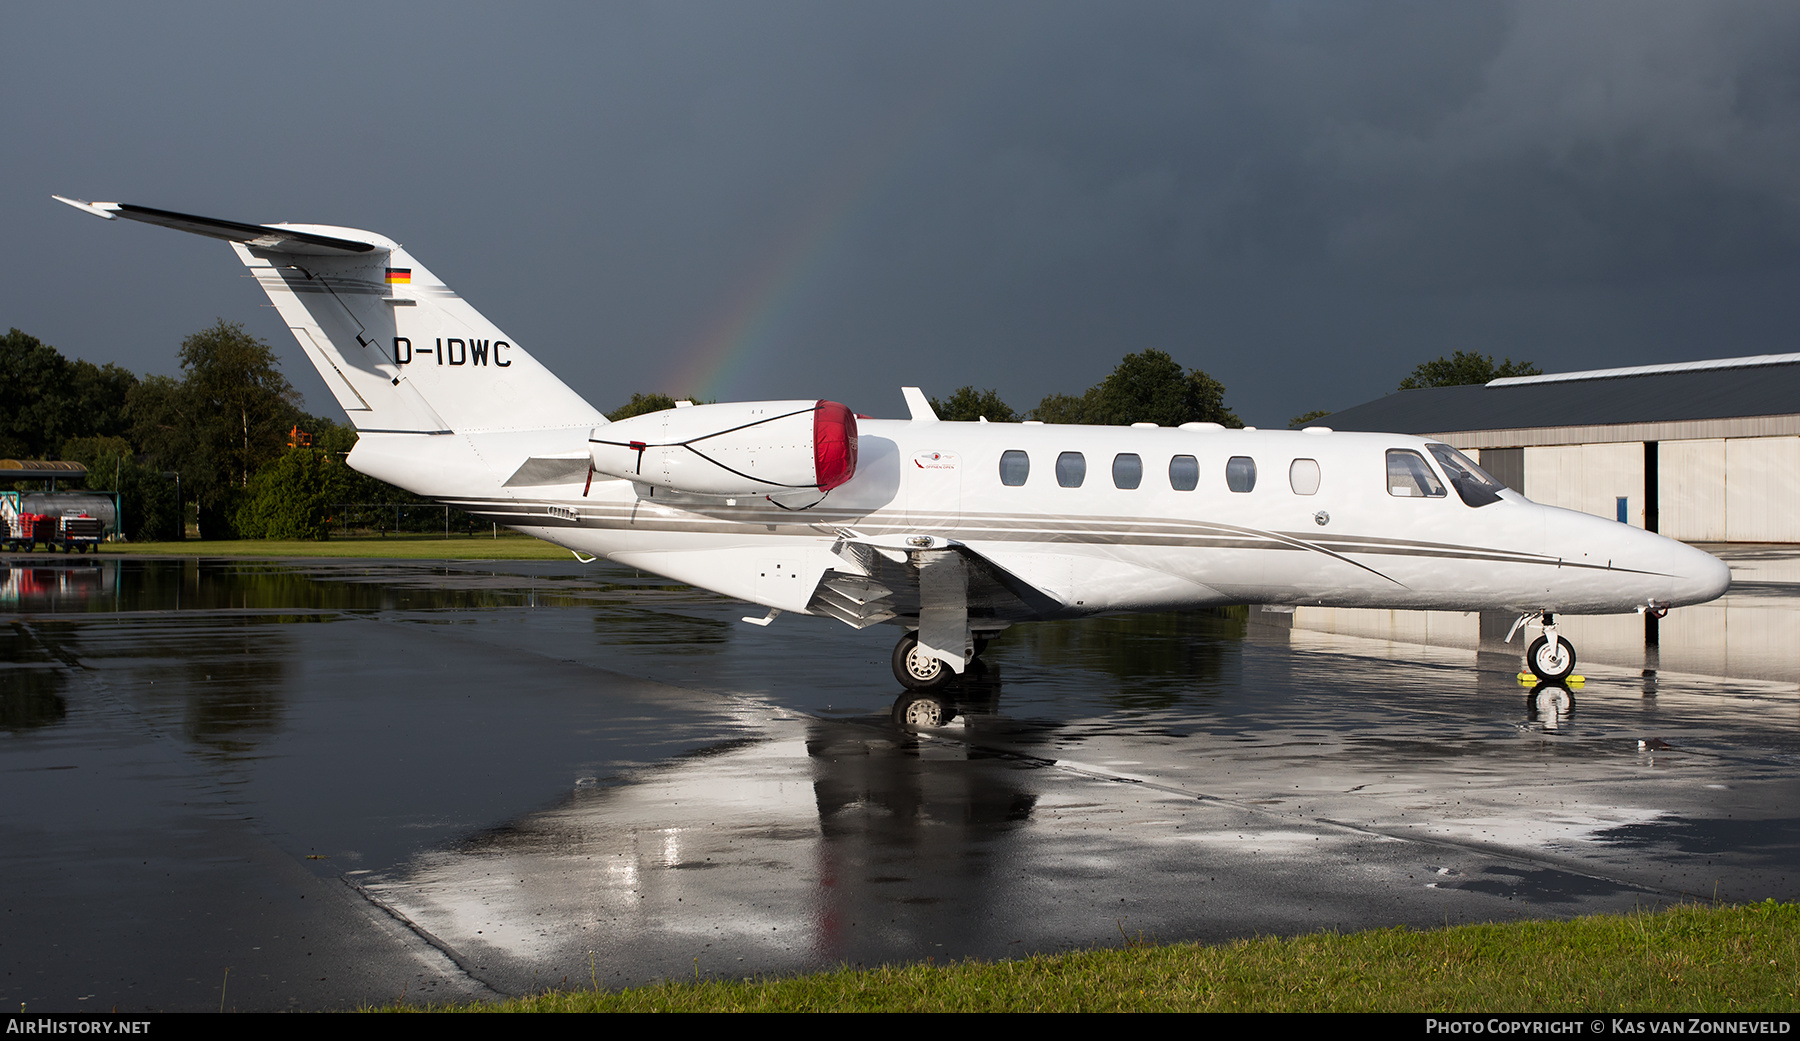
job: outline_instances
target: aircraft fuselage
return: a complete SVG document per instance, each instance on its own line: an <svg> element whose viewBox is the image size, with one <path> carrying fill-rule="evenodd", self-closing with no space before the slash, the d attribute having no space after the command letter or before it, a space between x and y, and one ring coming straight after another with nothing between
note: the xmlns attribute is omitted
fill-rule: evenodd
<svg viewBox="0 0 1800 1041"><path fill-rule="evenodd" d="M451 489L418 482L412 489L586 554L603 556L780 610L804 610L820 574L847 566L838 546L846 530L874 540L924 534L960 543L1049 595L1056 603L1050 617L1244 603L1354 607L1606 613L1710 601L1728 584L1728 570L1710 554L1616 521L1537 504L1508 489L1486 505L1471 507L1451 488L1436 496L1391 494L1387 453L1409 451L1441 473L1423 438L1384 434L862 420L858 472L810 508L783 508L759 495L727 501L651 493L630 481L575 478L557 486L504 490L495 476L559 437L578 450L580 432L470 436L471 453L435 438L365 436L352 462L386 480L406 485L427 446L468 461L437 468ZM1000 469L1006 453L1023 453L1022 483L1005 484ZM493 494L473 497L466 492L473 476L486 476ZM1226 469L1235 461L1246 491L1231 490ZM1254 480L1243 481L1244 459L1254 465ZM768 577L773 563L783 564L780 582Z"/></svg>

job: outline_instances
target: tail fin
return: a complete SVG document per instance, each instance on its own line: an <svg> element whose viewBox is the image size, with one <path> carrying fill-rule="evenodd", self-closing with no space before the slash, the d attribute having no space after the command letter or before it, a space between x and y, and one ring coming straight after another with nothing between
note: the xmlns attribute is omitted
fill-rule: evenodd
<svg viewBox="0 0 1800 1041"><path fill-rule="evenodd" d="M604 425L597 411L389 238L356 229L298 224L245 224L118 203L89 203L55 196L60 201L108 219L122 217L229 241L262 287L355 427L371 433L441 434Z"/></svg>

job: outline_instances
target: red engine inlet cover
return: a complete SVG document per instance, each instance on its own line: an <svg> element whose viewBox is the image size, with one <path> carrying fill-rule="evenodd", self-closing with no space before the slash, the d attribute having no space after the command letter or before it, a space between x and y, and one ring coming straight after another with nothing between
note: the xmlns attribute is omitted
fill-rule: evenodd
<svg viewBox="0 0 1800 1041"><path fill-rule="evenodd" d="M814 415L814 438L815 473L818 487L821 491L828 491L846 482L854 475L857 456L857 427L855 414L846 406L836 402L819 400Z"/></svg>

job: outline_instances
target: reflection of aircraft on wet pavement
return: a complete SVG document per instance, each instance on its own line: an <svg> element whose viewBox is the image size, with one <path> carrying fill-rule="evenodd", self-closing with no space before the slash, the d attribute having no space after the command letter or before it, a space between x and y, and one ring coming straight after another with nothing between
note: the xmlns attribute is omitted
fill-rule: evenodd
<svg viewBox="0 0 1800 1041"><path fill-rule="evenodd" d="M1549 680L1568 676L1576 657L1556 627L1556 613L1659 612L1719 597L1730 581L1727 567L1707 553L1613 521L1529 502L1449 446L1406 435L1236 430L1196 423L1178 429L940 422L918 389L905 390L909 420L871 420L829 400L770 401L686 406L611 423L392 241L375 233L331 226L243 224L122 204L62 201L108 219L123 217L231 241L361 435L349 462L363 473L567 547L769 607L763 625L783 611L829 616L859 628L886 621L906 628L892 655L896 677L919 695L902 707L912 721L937 722L948 705L930 693L967 668L991 637L1018 621L1242 603L1513 612L1545 630L1526 653L1530 669Z"/></svg>

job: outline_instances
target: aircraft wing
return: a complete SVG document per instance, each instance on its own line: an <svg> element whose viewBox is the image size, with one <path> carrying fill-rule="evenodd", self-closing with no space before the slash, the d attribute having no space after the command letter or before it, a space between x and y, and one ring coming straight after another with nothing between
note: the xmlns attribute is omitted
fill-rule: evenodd
<svg viewBox="0 0 1800 1041"><path fill-rule="evenodd" d="M928 567L957 557L967 575L966 606L970 626L979 629L984 618L1003 626L1012 622L1056 617L1067 612L1065 602L1021 578L982 553L958 541L930 536L896 536L869 538L848 533L835 551L866 573L860 575L828 570L816 588L808 612L833 617L859 629L896 618L918 618L923 600L921 563Z"/></svg>

